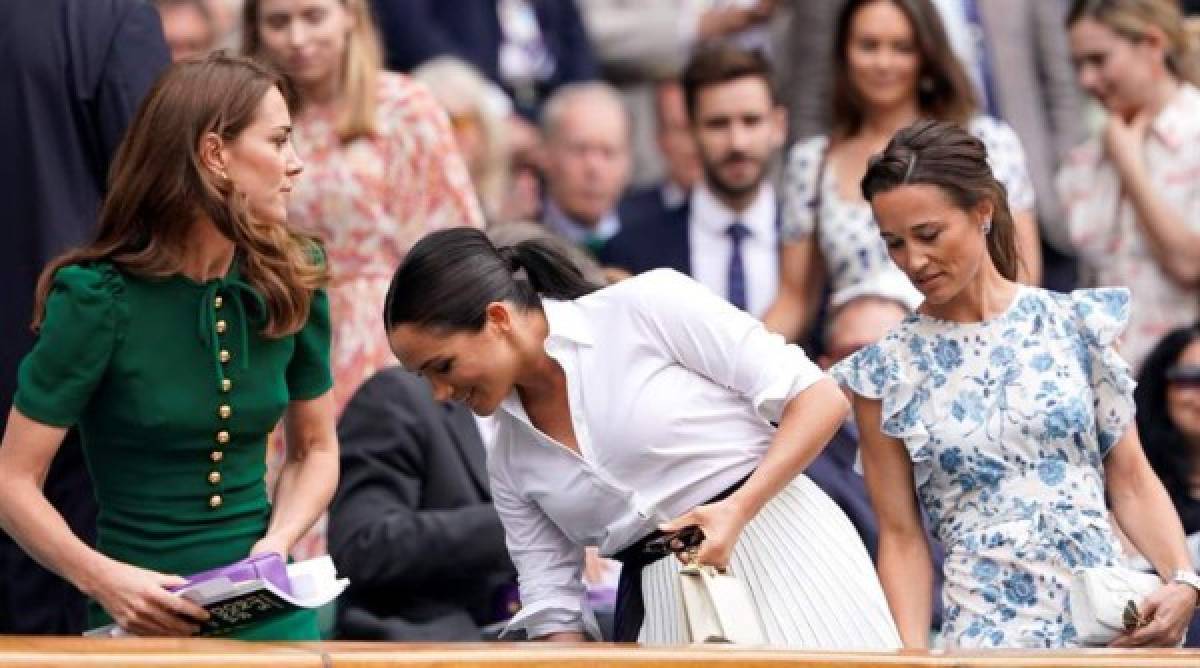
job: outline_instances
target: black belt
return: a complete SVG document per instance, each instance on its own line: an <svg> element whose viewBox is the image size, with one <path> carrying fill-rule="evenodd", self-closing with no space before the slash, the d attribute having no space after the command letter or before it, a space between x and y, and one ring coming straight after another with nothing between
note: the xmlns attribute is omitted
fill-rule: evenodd
<svg viewBox="0 0 1200 668"><path fill-rule="evenodd" d="M645 549L647 542L664 535L661 531L655 530L611 557L623 564L619 577L614 614L614 642L636 642L644 621L645 613L641 574L644 568L669 555L647 553ZM726 499L741 487L750 476L748 475L702 505L712 504Z"/></svg>

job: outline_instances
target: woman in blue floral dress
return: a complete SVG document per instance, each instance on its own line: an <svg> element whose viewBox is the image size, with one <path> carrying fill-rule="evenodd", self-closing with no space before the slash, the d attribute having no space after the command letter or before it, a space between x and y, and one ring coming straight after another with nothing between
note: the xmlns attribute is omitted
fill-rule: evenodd
<svg viewBox="0 0 1200 668"><path fill-rule="evenodd" d="M1071 574L1077 568L1118 564L1122 553L1110 524L1106 493L1116 521L1167 583L1142 604L1151 623L1118 639L1115 645L1177 645L1197 603L1197 590L1176 579L1192 573L1180 523L1162 486L1147 463L1133 426L1133 379L1112 346L1129 315L1128 291L1119 288L1084 290L1065 295L1016 284L1013 226L1002 189L988 167L983 143L948 123L923 121L898 132L882 155L874 157L862 183L864 197L870 201L891 257L926 297L922 307L883 339L836 366L832 374L853 391L867 485L881 525L877 568L905 646L925 646L930 610L930 561L921 521L923 510L946 550L943 637L951 647L1068 647L1078 645L1069 606Z"/></svg>

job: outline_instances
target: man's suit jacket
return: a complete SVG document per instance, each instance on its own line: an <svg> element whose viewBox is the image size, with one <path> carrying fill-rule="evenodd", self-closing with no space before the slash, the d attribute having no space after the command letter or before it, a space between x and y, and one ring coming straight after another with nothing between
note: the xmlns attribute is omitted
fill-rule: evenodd
<svg viewBox="0 0 1200 668"><path fill-rule="evenodd" d="M18 363L35 341L29 327L36 281L45 263L69 248L83 243L92 235L106 184L109 165L127 125L150 86L170 60L157 11L141 0L11 0L0 4L0 199L3 203L4 244L0 244L0 410L7 415L15 390ZM38 565L4 533L0 535L0 633L76 635L84 630L85 598L70 584ZM72 430L59 450L45 482L45 494L81 539L94 540L96 505L76 432Z"/></svg>
<svg viewBox="0 0 1200 668"><path fill-rule="evenodd" d="M608 241L598 254L598 258L603 265L624 269L634 274L662 267L670 268L691 276L690 245L690 206L686 198L680 207L671 210L665 207L657 187L632 193L622 204L622 223L620 231Z"/></svg>
<svg viewBox="0 0 1200 668"><path fill-rule="evenodd" d="M397 367L382 370L362 385L349 402L337 426L341 447L341 476L329 519L329 549L340 572L352 582L340 603L338 618L339 635L344 638L403 641L443 641L480 640L480 627L493 620L493 595L516 577L505 546L503 528L491 502L483 447L473 416L462 405L437 403L427 382Z"/></svg>
<svg viewBox="0 0 1200 668"><path fill-rule="evenodd" d="M504 86L499 69L499 51L503 36L495 0L373 0L372 5L383 39L389 68L407 72L435 56L453 56L473 65L492 81ZM554 74L537 89L538 105L518 107L527 116L535 119L541 103L549 93L562 84L595 79L598 74L587 33L574 0L531 0L545 45L555 62Z"/></svg>

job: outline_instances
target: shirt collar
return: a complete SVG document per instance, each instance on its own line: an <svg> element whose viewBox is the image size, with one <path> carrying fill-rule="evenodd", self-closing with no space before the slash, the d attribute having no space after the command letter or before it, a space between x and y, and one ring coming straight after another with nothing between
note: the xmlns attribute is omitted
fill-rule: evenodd
<svg viewBox="0 0 1200 668"><path fill-rule="evenodd" d="M542 307L548 323L548 333L547 342L561 340L568 341L580 345L591 346L595 343L591 328L578 304L572 301L563 301L543 298Z"/></svg>
<svg viewBox="0 0 1200 668"><path fill-rule="evenodd" d="M773 237L773 231L776 225L776 202L773 188L769 183L763 182L755 199L747 209L739 213L732 211L712 193L704 182L700 182L692 189L690 206L692 223L715 234L724 235L729 226L736 220L749 228L752 237L769 239Z"/></svg>
<svg viewBox="0 0 1200 668"><path fill-rule="evenodd" d="M560 342L568 342L575 345L590 346L594 345L594 338L591 328L579 306L572 301L564 301L542 298L542 309L547 321L548 331L545 347L548 354L554 354ZM500 404L500 409L523 422L530 422L515 388Z"/></svg>
<svg viewBox="0 0 1200 668"><path fill-rule="evenodd" d="M1185 137L1189 136L1188 129L1197 123L1197 110L1200 110L1200 92L1192 84L1184 82L1168 104L1159 113L1151 123L1151 131L1172 153L1182 149Z"/></svg>
<svg viewBox="0 0 1200 668"><path fill-rule="evenodd" d="M615 211L608 211L594 227L589 227L577 221L564 212L553 200L546 200L544 222L547 228L571 242L577 245L583 245L593 238L607 241L619 231L620 224Z"/></svg>

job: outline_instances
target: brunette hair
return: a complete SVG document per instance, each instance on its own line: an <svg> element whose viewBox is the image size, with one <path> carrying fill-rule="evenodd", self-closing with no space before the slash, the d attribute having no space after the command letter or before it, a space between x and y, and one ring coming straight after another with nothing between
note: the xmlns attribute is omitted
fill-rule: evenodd
<svg viewBox="0 0 1200 668"><path fill-rule="evenodd" d="M1132 42L1142 41L1148 28L1158 28L1165 37L1165 65L1169 72L1178 79L1200 86L1200 63L1196 37L1187 29L1178 2L1167 0L1075 0L1068 11L1066 22L1068 29L1085 18L1091 19L1107 27L1116 34Z"/></svg>
<svg viewBox="0 0 1200 668"><path fill-rule="evenodd" d="M383 318L387 332L399 325L407 324L447 331L479 331L486 324L486 308L491 302L508 301L523 309L540 308L542 296L562 300L575 299L596 290L599 286L586 280L579 267L554 245L538 239L529 239L510 246L496 247L484 233L474 228L458 227L433 232L421 239L408 253L394 275L386 297Z"/></svg>
<svg viewBox="0 0 1200 668"><path fill-rule="evenodd" d="M718 44L701 48L692 58L684 69L681 79L687 111L690 118L694 120L697 98L701 88L729 82L746 77L760 78L766 85L773 103L776 97L772 81L771 65L760 51L748 50L727 43Z"/></svg>
<svg viewBox="0 0 1200 668"><path fill-rule="evenodd" d="M209 218L219 232L235 243L245 279L264 297L268 312L263 335L277 338L298 331L306 322L314 290L328 282L328 272L317 251L317 241L277 223L254 220L230 180L217 177L201 164L198 147L210 132L227 142L236 139L254 119L265 94L280 85L279 77L268 68L250 60L217 52L202 60L175 63L158 79L139 107L114 157L109 180L109 192L103 203L94 240L86 246L65 253L49 263L38 280L33 321L35 330L40 326L55 273L64 266L108 260L133 276L164 277L181 271L193 225L199 216Z"/></svg>
<svg viewBox="0 0 1200 668"><path fill-rule="evenodd" d="M850 0L844 4L838 17L835 37L834 68L832 103L833 138L842 139L852 136L860 131L865 118L865 104L850 78L847 50L854 18L862 8L878 2L887 2L902 11L911 27L920 63L917 96L919 110L923 117L965 124L977 111L977 100L967 73L953 52L938 12L929 0Z"/></svg>
<svg viewBox="0 0 1200 668"><path fill-rule="evenodd" d="M1004 186L995 177L990 168L984 143L957 124L947 121L921 120L897 132L883 152L872 157L861 183L863 198L870 202L876 196L903 185L927 184L938 187L959 209L969 210L985 199L993 204L992 227L987 236L987 249L992 261L1003 276L1010 280L1016 280L1020 261L1015 240L1015 227Z"/></svg>
<svg viewBox="0 0 1200 668"><path fill-rule="evenodd" d="M1189 477L1195 466L1185 438L1171 418L1167 407L1168 371L1177 363L1184 350L1200 339L1200 323L1172 330L1160 341L1144 361L1134 394L1139 435L1149 461L1178 507L1178 501L1189 498ZM1200 524L1200 513L1184 519L1188 525Z"/></svg>
<svg viewBox="0 0 1200 668"><path fill-rule="evenodd" d="M373 135L377 128L377 98L379 73L383 68L383 56L379 38L367 0L337 0L354 19L354 28L348 36L342 66L340 95L343 101L334 129L342 143ZM247 56L270 60L263 51L263 45L259 34L260 0L245 0L242 25L242 53ZM306 102L301 95L292 100L292 112L299 112Z"/></svg>

